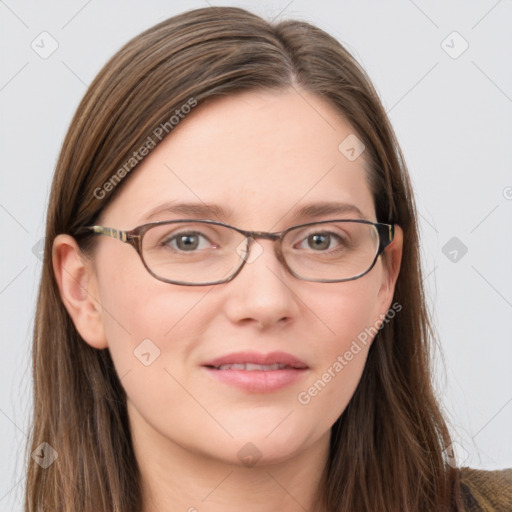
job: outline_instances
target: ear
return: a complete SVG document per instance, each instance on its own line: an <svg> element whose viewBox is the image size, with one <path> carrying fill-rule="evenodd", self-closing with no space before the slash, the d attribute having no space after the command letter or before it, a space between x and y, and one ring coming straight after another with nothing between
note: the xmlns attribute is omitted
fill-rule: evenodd
<svg viewBox="0 0 512 512"><path fill-rule="evenodd" d="M392 243L386 248L382 257L383 263L382 282L378 294L378 313L385 316L392 304L396 282L398 277L401 264L403 245L403 230L397 225L394 226L394 238Z"/></svg>
<svg viewBox="0 0 512 512"><path fill-rule="evenodd" d="M99 301L96 275L91 261L81 250L73 237L66 235L58 235L54 241L53 246L52 259L54 272L63 303L72 319L77 330L83 339L94 348L103 349L108 347L102 317L102 308Z"/></svg>

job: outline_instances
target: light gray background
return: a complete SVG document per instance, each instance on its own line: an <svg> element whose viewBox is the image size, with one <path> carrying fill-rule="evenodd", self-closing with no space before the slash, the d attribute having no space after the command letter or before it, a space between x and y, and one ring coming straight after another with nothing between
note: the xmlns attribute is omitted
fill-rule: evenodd
<svg viewBox="0 0 512 512"><path fill-rule="evenodd" d="M26 437L31 388L29 359L35 300L41 264L36 256L43 229L50 182L62 140L79 100L102 65L128 39L152 25L183 10L209 5L237 5L268 17L294 17L311 21L338 38L361 62L373 80L395 128L413 179L420 214L426 284L442 347L436 357L436 381L462 464L489 469L512 466L512 379L511 375L512 279L512 30L512 1L358 1L296 0L253 2L155 1L0 1L0 110L0 157L1 163L0 214L1 252L0 295L1 349L0 368L0 511L20 510L23 487L23 451ZM46 30L59 46L46 60L32 49L31 44L50 49L51 39L39 35ZM462 256L461 243L468 249Z"/></svg>

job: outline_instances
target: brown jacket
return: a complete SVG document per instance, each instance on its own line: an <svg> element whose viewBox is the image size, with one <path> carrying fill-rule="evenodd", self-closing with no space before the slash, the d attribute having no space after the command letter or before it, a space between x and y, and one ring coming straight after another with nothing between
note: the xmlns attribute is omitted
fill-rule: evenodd
<svg viewBox="0 0 512 512"><path fill-rule="evenodd" d="M512 512L512 469L493 471L478 470L469 468L461 468L461 487L463 499L467 512Z"/></svg>

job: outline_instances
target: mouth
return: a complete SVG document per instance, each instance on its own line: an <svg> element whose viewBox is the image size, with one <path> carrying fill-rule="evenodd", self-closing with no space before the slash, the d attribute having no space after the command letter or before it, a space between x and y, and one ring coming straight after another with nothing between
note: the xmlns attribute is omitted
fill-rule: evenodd
<svg viewBox="0 0 512 512"><path fill-rule="evenodd" d="M229 386L234 386L253 393L266 393L279 390L295 382L306 374L308 369L307 365L297 358L289 354L281 352L276 352L265 354L249 352L231 354L206 362L202 366L213 378Z"/></svg>
<svg viewBox="0 0 512 512"><path fill-rule="evenodd" d="M235 363L231 364L223 364L219 366L206 366L213 369L224 371L225 370L252 371L273 371L287 369L305 369L298 367L294 367L287 364L279 363L263 365L264 364L246 363Z"/></svg>

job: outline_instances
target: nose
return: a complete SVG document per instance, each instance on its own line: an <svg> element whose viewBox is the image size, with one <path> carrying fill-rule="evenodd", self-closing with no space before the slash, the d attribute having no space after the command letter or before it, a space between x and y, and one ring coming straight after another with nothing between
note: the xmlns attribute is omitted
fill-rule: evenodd
<svg viewBox="0 0 512 512"><path fill-rule="evenodd" d="M276 255L272 240L259 240L252 242L249 253L246 257L247 261L237 276L230 282L225 284L228 297L226 304L226 314L231 321L238 324L245 323L253 323L262 329L291 323L300 314L299 298L293 289L299 281L288 273Z"/></svg>

